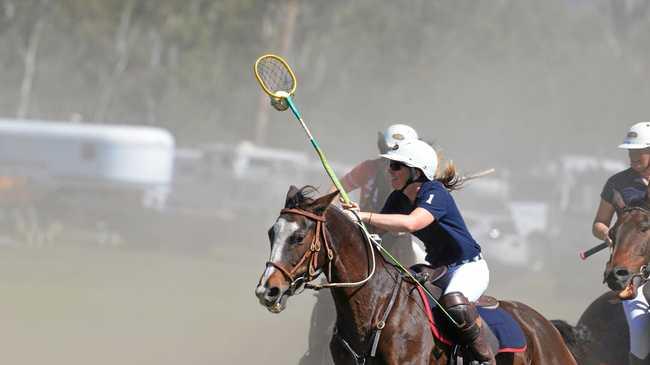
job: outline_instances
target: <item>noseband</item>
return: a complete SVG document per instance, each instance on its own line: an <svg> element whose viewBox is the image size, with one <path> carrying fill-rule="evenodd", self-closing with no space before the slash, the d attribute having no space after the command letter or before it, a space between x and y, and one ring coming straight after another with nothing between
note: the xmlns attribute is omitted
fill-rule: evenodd
<svg viewBox="0 0 650 365"><path fill-rule="evenodd" d="M324 245L328 260L328 271L326 274L327 281L331 281L331 274L332 262L334 258L334 252L328 239L329 233L323 223L326 223L326 218L324 217L299 208L285 208L281 210L281 214L287 213L300 215L314 221L316 225L314 236L310 245L310 249L304 253L302 257L296 265L290 270L284 268L281 264L269 261L265 264L277 268L290 282L290 289L293 294L302 284L307 283L305 286L309 288L320 289L322 286L312 285L308 283L312 281L321 273L317 266L320 252ZM308 263L308 269L306 273L296 278L294 276L296 271L303 265L306 260Z"/></svg>

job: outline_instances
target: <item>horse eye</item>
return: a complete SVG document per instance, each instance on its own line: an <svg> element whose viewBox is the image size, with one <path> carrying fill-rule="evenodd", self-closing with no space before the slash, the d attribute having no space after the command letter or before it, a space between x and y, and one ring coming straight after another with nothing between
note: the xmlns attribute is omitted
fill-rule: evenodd
<svg viewBox="0 0 650 365"><path fill-rule="evenodd" d="M289 240L289 243L292 244L298 244L302 242L305 236L305 235L301 233L297 233L297 234L292 235Z"/></svg>

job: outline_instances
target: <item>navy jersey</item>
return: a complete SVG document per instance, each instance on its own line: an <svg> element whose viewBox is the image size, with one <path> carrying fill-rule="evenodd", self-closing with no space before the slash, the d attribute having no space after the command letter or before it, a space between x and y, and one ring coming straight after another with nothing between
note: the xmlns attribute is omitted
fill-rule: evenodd
<svg viewBox="0 0 650 365"><path fill-rule="evenodd" d="M614 201L614 191L618 191L623 199L626 206L631 205L636 201L637 202L645 198L647 187L642 177L635 171L631 167L610 177L607 181L601 193L601 198L611 204L615 206Z"/></svg>
<svg viewBox="0 0 650 365"><path fill-rule="evenodd" d="M454 264L474 257L480 253L481 249L469 232L463 219L452 197L443 184L437 181L429 181L422 184L418 193L414 204L400 191L393 191L387 200L382 210L384 214L409 214L418 207L425 209L433 215L435 219L433 223L422 229L412 233L424 243L427 254L426 259L432 266Z"/></svg>

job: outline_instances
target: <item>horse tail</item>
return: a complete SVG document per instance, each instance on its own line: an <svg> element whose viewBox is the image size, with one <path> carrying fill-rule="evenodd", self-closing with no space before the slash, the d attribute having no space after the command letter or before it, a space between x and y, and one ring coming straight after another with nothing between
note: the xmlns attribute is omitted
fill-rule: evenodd
<svg viewBox="0 0 650 365"><path fill-rule="evenodd" d="M567 346L574 357L578 364L582 364L584 359L586 359L588 355L588 347L591 341L591 334L587 327L581 325L573 326L563 320L552 320L550 321L561 335Z"/></svg>

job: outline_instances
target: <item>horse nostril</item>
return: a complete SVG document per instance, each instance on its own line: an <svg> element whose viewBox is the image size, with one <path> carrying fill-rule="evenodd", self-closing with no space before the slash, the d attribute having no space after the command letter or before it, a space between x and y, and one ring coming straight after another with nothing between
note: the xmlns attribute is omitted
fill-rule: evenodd
<svg viewBox="0 0 650 365"><path fill-rule="evenodd" d="M277 297L280 293L280 289L277 287L273 287L269 289L266 294L266 297L272 299Z"/></svg>
<svg viewBox="0 0 650 365"><path fill-rule="evenodd" d="M629 271L625 268L618 268L614 270L614 275L619 278L627 278L629 275Z"/></svg>

